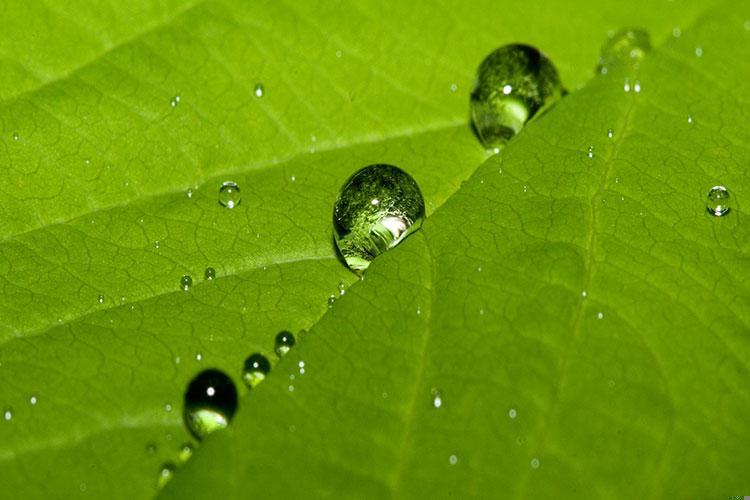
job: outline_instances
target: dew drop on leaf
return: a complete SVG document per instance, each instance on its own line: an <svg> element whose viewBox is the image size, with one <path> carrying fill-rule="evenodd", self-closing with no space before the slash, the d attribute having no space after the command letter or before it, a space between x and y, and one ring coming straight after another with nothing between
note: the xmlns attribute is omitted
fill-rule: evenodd
<svg viewBox="0 0 750 500"><path fill-rule="evenodd" d="M509 418L514 419L517 417L517 411L515 408L511 408L510 410L509 408L508 414Z"/></svg>
<svg viewBox="0 0 750 500"><path fill-rule="evenodd" d="M259 353L254 353L245 359L243 373L243 380L248 387L251 388L256 386L265 379L266 375L270 372L271 367L268 359L263 355Z"/></svg>
<svg viewBox="0 0 750 500"><path fill-rule="evenodd" d="M151 455L155 454L158 448L156 443L153 441L149 441L146 445L146 452L150 455Z"/></svg>
<svg viewBox="0 0 750 500"><path fill-rule="evenodd" d="M275 339L275 351L278 356L282 357L288 353L295 344L296 340L294 336L291 332L287 331L282 331L278 333Z"/></svg>
<svg viewBox="0 0 750 500"><path fill-rule="evenodd" d="M216 270L212 267L208 267L205 269L204 276L205 280L209 280L209 281L214 279L216 275Z"/></svg>
<svg viewBox="0 0 750 500"><path fill-rule="evenodd" d="M186 195L188 198L192 198L193 192L192 188L188 188L186 191Z"/></svg>
<svg viewBox="0 0 750 500"><path fill-rule="evenodd" d="M531 461L530 464L533 469L538 469L540 466L540 461L538 458L534 457Z"/></svg>
<svg viewBox="0 0 750 500"><path fill-rule="evenodd" d="M172 478L176 472L176 468L174 464L168 462L161 466L157 480L157 485L159 489L163 488Z"/></svg>
<svg viewBox="0 0 750 500"><path fill-rule="evenodd" d="M219 191L219 196L218 200L221 206L232 209L241 203L240 188L234 181L227 181L221 184Z"/></svg>
<svg viewBox="0 0 750 500"><path fill-rule="evenodd" d="M398 167L384 164L375 164L363 168L354 174L344 185L336 200L333 212L334 236L341 255L352 270L359 271L366 269L374 258L397 245L406 237L420 227L425 213L425 206L421 191L413 178Z"/></svg>
<svg viewBox="0 0 750 500"><path fill-rule="evenodd" d="M32 395L29 397L29 401L30 405L35 406L38 402L38 398L36 395Z"/></svg>
<svg viewBox="0 0 750 500"><path fill-rule="evenodd" d="M3 417L5 421L9 421L12 420L13 416L13 412L11 408L6 408L3 413Z"/></svg>
<svg viewBox="0 0 750 500"><path fill-rule="evenodd" d="M614 137L614 131L611 127L607 132L607 137L611 139L612 138Z"/></svg>
<svg viewBox="0 0 750 500"><path fill-rule="evenodd" d="M605 43L601 49L597 69L598 73L605 74L614 66L623 66L631 69L637 66L639 63L651 49L650 37L647 31L640 28L625 28L612 35Z"/></svg>
<svg viewBox="0 0 750 500"><path fill-rule="evenodd" d="M180 96L178 95L177 95L170 100L170 105L173 109L174 108L179 104L180 100Z"/></svg>
<svg viewBox="0 0 750 500"><path fill-rule="evenodd" d="M189 460L192 455L194 451L194 446L190 443L185 443L179 448L178 459L179 463L184 463Z"/></svg>
<svg viewBox="0 0 750 500"><path fill-rule="evenodd" d="M432 404L434 408L441 408L443 404L442 396L439 390L435 388L434 387L431 391L432 400Z"/></svg>
<svg viewBox="0 0 750 500"><path fill-rule="evenodd" d="M687 120L688 124L693 124L694 121L692 115L688 115Z"/></svg>
<svg viewBox="0 0 750 500"><path fill-rule="evenodd" d="M103 304L105 300L105 296L102 294L98 295L98 296L97 300L99 304Z"/></svg>
<svg viewBox="0 0 750 500"><path fill-rule="evenodd" d="M520 44L512 44L498 48L487 56L479 67L474 88L471 93L471 113L474 126L484 146L490 149L504 145L511 137L518 133L525 123L529 119L544 107L557 101L564 93L556 68L547 57L534 47Z"/></svg>
<svg viewBox="0 0 750 500"><path fill-rule="evenodd" d="M726 215L731 210L730 201L731 197L729 191L723 186L718 185L711 188L707 196L706 208L709 214L719 217Z"/></svg>
<svg viewBox="0 0 750 500"><path fill-rule="evenodd" d="M192 277L188 275L183 275L180 281L180 287L183 291L187 291L189 290L193 283Z"/></svg>
<svg viewBox="0 0 750 500"><path fill-rule="evenodd" d="M185 394L184 409L184 420L191 433L199 440L215 431L226 427L236 411L238 404L237 390L231 379L223 372L216 369L208 369L199 373L189 384Z"/></svg>
<svg viewBox="0 0 750 500"><path fill-rule="evenodd" d="M262 83L257 83L254 88L254 95L259 98L263 97L265 91Z"/></svg>
<svg viewBox="0 0 750 500"><path fill-rule="evenodd" d="M593 158L594 156L594 146L589 146L588 149L587 154L588 158Z"/></svg>
<svg viewBox="0 0 750 500"><path fill-rule="evenodd" d="M13 135L13 139L14 141L18 141L20 138L19 134L18 133L14 133Z"/></svg>
<svg viewBox="0 0 750 500"><path fill-rule="evenodd" d="M458 459L457 455L453 454L449 456L449 464L452 465L456 465L458 461Z"/></svg>

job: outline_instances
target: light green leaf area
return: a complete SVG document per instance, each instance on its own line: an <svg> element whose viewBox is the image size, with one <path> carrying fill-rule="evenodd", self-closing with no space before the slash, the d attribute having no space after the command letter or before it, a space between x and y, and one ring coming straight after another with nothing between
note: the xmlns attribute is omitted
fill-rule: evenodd
<svg viewBox="0 0 750 500"><path fill-rule="evenodd" d="M748 231L741 223L749 159L748 101L741 91L749 76L747 7L693 2L676 5L525 3L227 2L39 2L0 5L5 33L0 46L0 498L152 498L162 463L173 462L189 436L181 420L185 385L203 367L226 370L241 390L240 409L229 429L208 437L163 492L165 497L281 497L570 496L721 497L747 490L750 345ZM339 262L331 238L331 207L340 185L357 169L375 161L397 164L414 175L426 198L428 217L422 230L374 263L361 282ZM553 59L572 94L529 126L499 156L488 159L468 126L468 95L476 66L489 51L509 41L535 44ZM592 78L599 49L609 31L632 25L648 28L655 48L640 68L641 93L623 93L621 72ZM252 393L240 383L242 361L256 350L271 355L274 336L281 329L310 330ZM731 189L734 210L720 220L705 214L705 192L719 182ZM218 187L228 179L240 184L242 202L232 210L218 204ZM329 310L327 300L342 284L352 286ZM188 292L179 288L183 274L194 280ZM431 389L439 390L442 406L435 409ZM203 279L208 266L216 268L216 280Z"/></svg>

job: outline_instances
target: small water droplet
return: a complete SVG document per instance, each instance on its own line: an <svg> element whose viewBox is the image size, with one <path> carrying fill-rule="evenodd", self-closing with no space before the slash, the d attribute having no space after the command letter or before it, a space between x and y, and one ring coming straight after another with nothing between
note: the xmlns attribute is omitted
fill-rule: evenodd
<svg viewBox="0 0 750 500"><path fill-rule="evenodd" d="M458 87L456 83L451 83L450 87L450 91L453 93L455 93L457 91Z"/></svg>
<svg viewBox="0 0 750 500"><path fill-rule="evenodd" d="M38 402L38 397L35 395L31 395L29 399L29 403L33 406L35 406Z"/></svg>
<svg viewBox="0 0 750 500"><path fill-rule="evenodd" d="M97 300L99 304L103 304L105 300L105 296L102 294L98 295L98 296Z"/></svg>
<svg viewBox="0 0 750 500"><path fill-rule="evenodd" d="M339 295L341 296L345 295L346 291L346 284L343 280L341 281L340 281L338 285Z"/></svg>
<svg viewBox="0 0 750 500"><path fill-rule="evenodd" d="M435 388L434 387L431 391L432 400L432 404L434 408L441 408L443 404L442 396L439 390Z"/></svg>
<svg viewBox="0 0 750 500"><path fill-rule="evenodd" d="M502 146L521 129L528 120L543 108L557 101L563 95L564 91L556 69L549 59L537 49L528 45L512 44L498 48L487 56L480 65L477 72L476 83L471 93L471 111L473 123L481 141L486 148Z"/></svg>
<svg viewBox="0 0 750 500"><path fill-rule="evenodd" d="M641 84L639 80L636 80L633 86L633 91L636 93L640 93L641 91Z"/></svg>
<svg viewBox="0 0 750 500"><path fill-rule="evenodd" d="M196 361L202 361L203 357L201 353L196 353L195 357Z"/></svg>
<svg viewBox="0 0 750 500"><path fill-rule="evenodd" d="M680 37L682 33L680 28L679 27L675 27L672 31L672 34L674 38L678 38Z"/></svg>
<svg viewBox="0 0 750 500"><path fill-rule="evenodd" d="M711 188L707 196L706 208L709 214L719 217L723 216L730 212L731 208L730 203L731 197L729 191L723 186L719 185Z"/></svg>
<svg viewBox="0 0 750 500"><path fill-rule="evenodd" d="M597 313L597 318L601 320L604 316L603 311L602 313L601 311Z"/></svg>
<svg viewBox="0 0 750 500"><path fill-rule="evenodd" d="M534 457L531 461L530 464L533 469L538 469L540 466L540 461L538 458Z"/></svg>
<svg viewBox="0 0 750 500"><path fill-rule="evenodd" d="M257 83L254 88L254 95L258 98L264 97L263 96L265 91L262 83Z"/></svg>
<svg viewBox="0 0 750 500"><path fill-rule="evenodd" d="M589 146L587 153L588 158L593 158L594 156L594 146Z"/></svg>
<svg viewBox="0 0 750 500"><path fill-rule="evenodd" d="M640 28L625 28L610 36L601 49L597 68L600 73L606 74L608 69L614 66L623 66L630 69L636 68L651 48L649 33Z"/></svg>
<svg viewBox="0 0 750 500"><path fill-rule="evenodd" d="M180 102L180 97L181 96L177 95L170 100L170 104L172 108L175 108Z"/></svg>
<svg viewBox="0 0 750 500"><path fill-rule="evenodd" d="M232 209L239 205L241 201L240 190L239 186L233 181L224 181L219 190L219 196L218 200L220 205L227 208Z"/></svg>
<svg viewBox="0 0 750 500"><path fill-rule="evenodd" d="M692 115L688 115L687 120L688 124L693 124L693 120L694 122Z"/></svg>
<svg viewBox="0 0 750 500"><path fill-rule="evenodd" d="M157 239L155 242L154 240L154 247L157 249L161 248L160 247L160 243Z"/></svg>
<svg viewBox="0 0 750 500"><path fill-rule="evenodd" d="M299 374L301 375L305 373L305 362L303 361L299 361L298 366L299 370Z"/></svg>
<svg viewBox="0 0 750 500"><path fill-rule="evenodd" d="M193 194L193 192L192 188L188 188L186 191L186 195L188 198L192 198Z"/></svg>
<svg viewBox="0 0 750 500"><path fill-rule="evenodd" d="M216 273L215 269L212 267L208 267L205 269L204 276L205 280L210 280L208 281L215 279Z"/></svg>
<svg viewBox="0 0 750 500"><path fill-rule="evenodd" d="M14 133L13 135L13 139L14 141L18 141L20 138L19 134L18 133Z"/></svg>
<svg viewBox="0 0 750 500"><path fill-rule="evenodd" d="M180 287L183 291L187 291L189 290L193 283L192 277L188 275L183 275L180 281Z"/></svg>
<svg viewBox="0 0 750 500"><path fill-rule="evenodd" d="M292 183L293 182L296 182L296 177L295 175L291 175L290 179Z"/></svg>
<svg viewBox="0 0 750 500"><path fill-rule="evenodd" d="M185 394L184 411L184 420L191 433L199 440L215 431L226 427L236 411L238 403L237 392L234 383L224 372L214 369L208 369L199 373L190 383Z"/></svg>
<svg viewBox="0 0 750 500"><path fill-rule="evenodd" d="M170 403L166 403L168 404L165 404L165 411L168 413L172 411L172 405Z"/></svg>
<svg viewBox="0 0 750 500"><path fill-rule="evenodd" d="M5 421L9 421L12 420L13 416L13 412L11 408L6 408L4 411L3 416Z"/></svg>
<svg viewBox="0 0 750 500"><path fill-rule="evenodd" d="M508 414L509 418L514 419L517 417L517 410L513 408L511 408L510 410L509 408Z"/></svg>
<svg viewBox="0 0 750 500"><path fill-rule="evenodd" d="M341 50L337 50L335 53L335 54L337 58L341 58L342 56L342 52Z"/></svg>
<svg viewBox="0 0 750 500"><path fill-rule="evenodd" d="M418 186L411 176L397 167L384 164L366 166L354 174L343 186L336 200L333 211L334 235L340 253L351 270L360 271L366 269L374 258L397 245L406 237L420 227L425 213L424 199Z"/></svg>
<svg viewBox="0 0 750 500"><path fill-rule="evenodd" d="M449 464L452 465L456 465L458 461L458 457L454 454L453 454L449 456Z"/></svg>
<svg viewBox="0 0 750 500"><path fill-rule="evenodd" d="M178 456L178 460L181 464L187 462L191 457L194 451L194 446L190 443L184 443L179 450Z"/></svg>
<svg viewBox="0 0 750 500"><path fill-rule="evenodd" d="M161 466L158 477L157 481L157 485L159 489L165 487L168 482L172 479L176 471L176 466L172 463L166 463Z"/></svg>
<svg viewBox="0 0 750 500"><path fill-rule="evenodd" d="M287 354L290 350L295 344L296 340L294 336L291 332L287 331L282 331L278 333L275 339L275 351L278 356L282 357Z"/></svg>
<svg viewBox="0 0 750 500"><path fill-rule="evenodd" d="M624 92L628 93L629 91L630 93L631 87L630 80L627 78L625 78L623 86Z"/></svg>
<svg viewBox="0 0 750 500"><path fill-rule="evenodd" d="M157 444L153 441L148 441L146 445L146 452L151 455L155 454L158 449Z"/></svg>
<svg viewBox="0 0 750 500"><path fill-rule="evenodd" d="M702 57L703 53L703 51L702 47L696 47L695 49L695 53L696 57Z"/></svg>
<svg viewBox="0 0 750 500"><path fill-rule="evenodd" d="M417 316L420 316L422 312L422 310L420 306L419 305L416 309L416 312Z"/></svg>
<svg viewBox="0 0 750 500"><path fill-rule="evenodd" d="M612 138L614 137L614 132L612 128L609 128L607 132L607 137L611 139Z"/></svg>
<svg viewBox="0 0 750 500"><path fill-rule="evenodd" d="M265 379L266 375L270 372L271 368L270 362L266 357L259 353L255 353L246 358L243 371L243 379L247 386L251 388L256 386Z"/></svg>
<svg viewBox="0 0 750 500"><path fill-rule="evenodd" d="M332 294L328 297L327 304L329 309L333 308L333 306L336 300L336 296Z"/></svg>
<svg viewBox="0 0 750 500"><path fill-rule="evenodd" d="M294 389L294 385L290 385L289 384L288 389L289 392L293 392L295 388Z"/></svg>

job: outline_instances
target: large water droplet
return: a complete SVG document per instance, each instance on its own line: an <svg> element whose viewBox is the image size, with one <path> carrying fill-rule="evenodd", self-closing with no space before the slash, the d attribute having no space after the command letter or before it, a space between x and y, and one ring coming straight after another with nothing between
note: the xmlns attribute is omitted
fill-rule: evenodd
<svg viewBox="0 0 750 500"><path fill-rule="evenodd" d="M226 427L237 409L238 401L236 388L231 379L224 373L215 369L208 369L199 373L190 383L185 394L184 409L184 420L189 429L196 438L201 439L215 431Z"/></svg>
<svg viewBox="0 0 750 500"><path fill-rule="evenodd" d="M271 367L267 358L259 353L254 353L245 359L243 374L243 379L247 386L251 388L256 386L265 379L266 375L270 372Z"/></svg>
<svg viewBox="0 0 750 500"><path fill-rule="evenodd" d="M597 68L597 72L604 74L608 72L611 67L620 65L631 69L636 67L651 48L650 37L646 31L640 28L625 28L614 34L604 45L601 50Z"/></svg>
<svg viewBox="0 0 750 500"><path fill-rule="evenodd" d="M192 277L188 275L184 275L181 277L180 284L180 288L184 291L188 291L192 285L193 283Z"/></svg>
<svg viewBox="0 0 750 500"><path fill-rule="evenodd" d="M161 466L158 477L157 481L157 485L159 489L163 488L172 478L176 472L176 468L174 464L170 463L166 463Z"/></svg>
<svg viewBox="0 0 750 500"><path fill-rule="evenodd" d="M706 206L708 213L717 217L720 217L727 214L731 210L730 201L731 197L729 191L723 186L713 186L710 190L707 196L707 201Z"/></svg>
<svg viewBox="0 0 750 500"><path fill-rule="evenodd" d="M535 48L526 45L512 44L497 49L487 56L479 67L475 85L471 95L471 110L474 127L486 149L501 146L518 133L525 123L529 119L544 107L557 101L564 93L556 68L545 55Z"/></svg>
<svg viewBox="0 0 750 500"><path fill-rule="evenodd" d="M333 213L334 235L339 251L351 269L357 271L366 269L374 258L387 250L396 246L407 236L420 227L425 213L424 199L416 182L409 174L392 165L378 164L365 167L354 174L344 185L336 200Z"/></svg>
<svg viewBox="0 0 750 500"><path fill-rule="evenodd" d="M282 357L288 353L291 348L295 345L296 341L295 337L291 332L287 331L283 331L278 333L275 339L275 351L279 357Z"/></svg>
<svg viewBox="0 0 750 500"><path fill-rule="evenodd" d="M219 204L230 209L234 208L241 203L240 188L234 181L225 181L219 189Z"/></svg>

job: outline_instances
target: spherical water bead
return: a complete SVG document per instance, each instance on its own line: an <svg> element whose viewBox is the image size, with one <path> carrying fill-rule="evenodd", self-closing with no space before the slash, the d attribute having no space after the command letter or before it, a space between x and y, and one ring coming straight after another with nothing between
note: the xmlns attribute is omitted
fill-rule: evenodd
<svg viewBox="0 0 750 500"><path fill-rule="evenodd" d="M6 408L3 413L3 417L5 421L9 421L12 420L13 416L13 412L11 408Z"/></svg>
<svg viewBox="0 0 750 500"><path fill-rule="evenodd" d="M594 146L589 146L587 152L588 159L589 158L593 158L594 156Z"/></svg>
<svg viewBox="0 0 750 500"><path fill-rule="evenodd" d="M431 391L432 400L432 404L434 408L441 408L443 404L442 396L439 390L435 388L434 387Z"/></svg>
<svg viewBox="0 0 750 500"><path fill-rule="evenodd" d="M611 139L612 138L614 137L614 131L611 127L607 132L607 137Z"/></svg>
<svg viewBox="0 0 750 500"><path fill-rule="evenodd" d="M179 103L180 101L180 97L181 96L177 95L170 100L170 103L171 107L175 108Z"/></svg>
<svg viewBox="0 0 750 500"><path fill-rule="evenodd" d="M458 459L457 455L454 454L449 456L449 464L452 465L456 465L458 461Z"/></svg>
<svg viewBox="0 0 750 500"><path fill-rule="evenodd" d="M205 270L204 276L205 280L212 280L216 277L216 273L215 269L211 267L207 267Z"/></svg>
<svg viewBox="0 0 750 500"><path fill-rule="evenodd" d="M180 463L184 463L189 460L192 455L194 451L194 446L190 443L184 443L180 448L178 454L178 460Z"/></svg>
<svg viewBox="0 0 750 500"><path fill-rule="evenodd" d="M234 181L223 182L219 190L219 196L218 200L220 205L227 208L232 209L239 205L241 201L240 190L239 186Z"/></svg>
<svg viewBox="0 0 750 500"><path fill-rule="evenodd" d="M509 418L514 419L517 417L517 411L515 408L511 408L510 410L509 408L508 414Z"/></svg>
<svg viewBox="0 0 750 500"><path fill-rule="evenodd" d="M20 138L19 134L18 133L14 133L13 135L13 139L14 141L18 141Z"/></svg>
<svg viewBox="0 0 750 500"><path fill-rule="evenodd" d="M157 485L159 489L163 488L172 478L176 472L176 468L174 464L170 463L166 463L161 466L158 477L157 481Z"/></svg>
<svg viewBox="0 0 750 500"><path fill-rule="evenodd" d="M98 296L97 300L99 304L103 304L105 300L105 296L102 294L98 295Z"/></svg>
<svg viewBox="0 0 750 500"><path fill-rule="evenodd" d="M234 383L225 373L215 369L208 369L199 373L189 384L185 394L184 407L184 420L191 433L199 440L215 431L226 427L236 411L238 404L237 392Z"/></svg>
<svg viewBox="0 0 750 500"><path fill-rule="evenodd" d="M187 275L183 275L180 281L180 288L184 291L188 291L192 285L193 281L191 276Z"/></svg>
<svg viewBox="0 0 750 500"><path fill-rule="evenodd" d="M538 469L540 466L540 460L536 457L534 457L530 462L531 467L534 469Z"/></svg>
<svg viewBox="0 0 750 500"><path fill-rule="evenodd" d="M731 197L729 191L723 186L713 186L708 193L707 198L706 208L709 214L719 217L723 216L730 212L731 207L730 204Z"/></svg>
<svg viewBox="0 0 750 500"><path fill-rule="evenodd" d="M282 357L288 353L295 344L296 340L294 336L291 332L287 331L283 331L278 333L275 339L275 351L278 356Z"/></svg>
<svg viewBox="0 0 750 500"><path fill-rule="evenodd" d="M629 69L634 69L651 49L650 37L647 31L640 28L625 28L614 34L611 38L606 41L601 50L597 67L597 72L605 74L614 66L623 66Z"/></svg>
<svg viewBox="0 0 750 500"><path fill-rule="evenodd" d="M558 100L565 93L554 65L546 56L533 47L526 45L515 44L502 46L487 56L479 67L475 84L471 94L471 116L479 138L486 148L492 149L503 145L512 137L519 132L525 123L540 110Z"/></svg>
<svg viewBox="0 0 750 500"><path fill-rule="evenodd" d="M383 164L375 164L363 168L354 174L344 185L335 202L333 212L334 236L339 250L349 268L355 271L364 271L374 258L397 245L405 238L420 227L425 214L424 200L418 185L410 175L395 166Z"/></svg>
<svg viewBox="0 0 750 500"><path fill-rule="evenodd" d="M243 372L243 379L247 386L251 388L256 386L265 379L266 375L270 372L271 368L270 362L266 357L259 353L254 353L245 360Z"/></svg>
<svg viewBox="0 0 750 500"><path fill-rule="evenodd" d="M265 91L262 83L257 83L254 88L254 95L258 98L264 97L263 96Z"/></svg>

